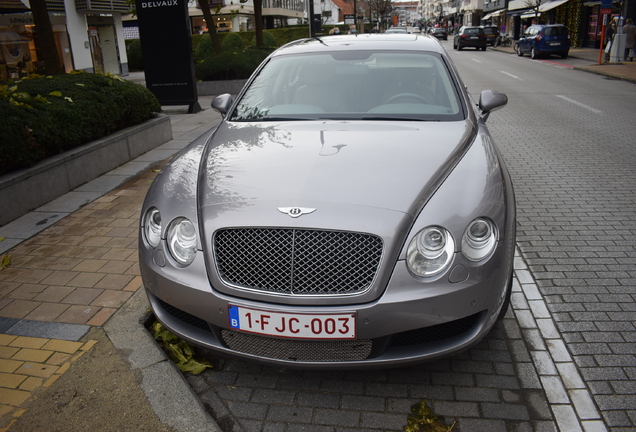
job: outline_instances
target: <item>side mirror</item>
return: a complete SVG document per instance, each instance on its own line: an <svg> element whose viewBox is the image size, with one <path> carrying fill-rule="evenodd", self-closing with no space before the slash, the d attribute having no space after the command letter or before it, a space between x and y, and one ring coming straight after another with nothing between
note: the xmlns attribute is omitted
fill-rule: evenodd
<svg viewBox="0 0 636 432"><path fill-rule="evenodd" d="M233 97L229 94L223 94L218 96L217 96L212 100L211 105L212 108L222 114L224 118L233 102Z"/></svg>
<svg viewBox="0 0 636 432"><path fill-rule="evenodd" d="M507 96L503 93L493 90L485 90L481 93L478 105L483 114L482 117L485 122L491 112L501 108L507 104L508 100Z"/></svg>

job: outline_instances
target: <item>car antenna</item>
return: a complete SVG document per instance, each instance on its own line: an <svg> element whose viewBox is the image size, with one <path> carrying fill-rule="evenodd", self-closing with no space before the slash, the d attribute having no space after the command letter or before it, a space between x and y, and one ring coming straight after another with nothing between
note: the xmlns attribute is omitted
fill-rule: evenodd
<svg viewBox="0 0 636 432"><path fill-rule="evenodd" d="M325 46L328 46L321 38L317 36L314 36L309 39L314 39L318 41Z"/></svg>

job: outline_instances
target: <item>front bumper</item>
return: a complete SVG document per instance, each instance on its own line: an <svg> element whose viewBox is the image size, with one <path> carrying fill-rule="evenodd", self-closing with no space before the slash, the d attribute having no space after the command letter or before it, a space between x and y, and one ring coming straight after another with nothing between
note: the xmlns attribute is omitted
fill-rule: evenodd
<svg viewBox="0 0 636 432"><path fill-rule="evenodd" d="M507 291L511 268L506 259L500 261L503 265L486 268L487 277L469 278L459 283L450 283L445 279L425 285L415 284L403 261L398 262L385 293L376 301L366 304L334 306L303 306L266 303L243 299L221 293L208 286L202 289L189 286L190 281L171 279L141 259L140 265L147 294L156 317L172 332L187 341L227 357L239 358L282 366L325 369L370 368L384 368L409 365L448 356L468 349L486 336L496 321ZM355 340L322 340L281 338L257 335L232 330L229 325L228 304L251 308L292 314L313 313L356 313L357 336Z"/></svg>

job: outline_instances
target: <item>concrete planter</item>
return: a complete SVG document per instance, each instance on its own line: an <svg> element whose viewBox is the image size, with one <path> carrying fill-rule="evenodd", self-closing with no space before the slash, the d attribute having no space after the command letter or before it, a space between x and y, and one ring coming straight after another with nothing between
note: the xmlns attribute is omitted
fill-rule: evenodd
<svg viewBox="0 0 636 432"><path fill-rule="evenodd" d="M229 80L225 81L205 81L197 82L197 92L199 96L207 96L218 95L228 93L233 95L237 95L241 91L247 80Z"/></svg>
<svg viewBox="0 0 636 432"><path fill-rule="evenodd" d="M141 124L124 129L113 134L53 157L47 158L31 168L10 173L0 177L0 226L5 224L57 198L74 189L167 142L172 140L172 130L169 116L162 114Z"/></svg>

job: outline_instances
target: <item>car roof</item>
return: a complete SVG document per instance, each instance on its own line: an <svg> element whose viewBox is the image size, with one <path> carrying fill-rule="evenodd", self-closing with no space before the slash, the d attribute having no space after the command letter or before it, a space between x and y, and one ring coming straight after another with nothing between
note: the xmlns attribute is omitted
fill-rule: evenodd
<svg viewBox="0 0 636 432"><path fill-rule="evenodd" d="M310 53L314 52L341 51L356 49L377 51L382 50L421 51L434 52L444 54L444 49L437 39L429 35L392 33L390 34L369 34L347 35L333 35L308 39L302 39L291 42L281 47L273 53L273 56L292 54Z"/></svg>

